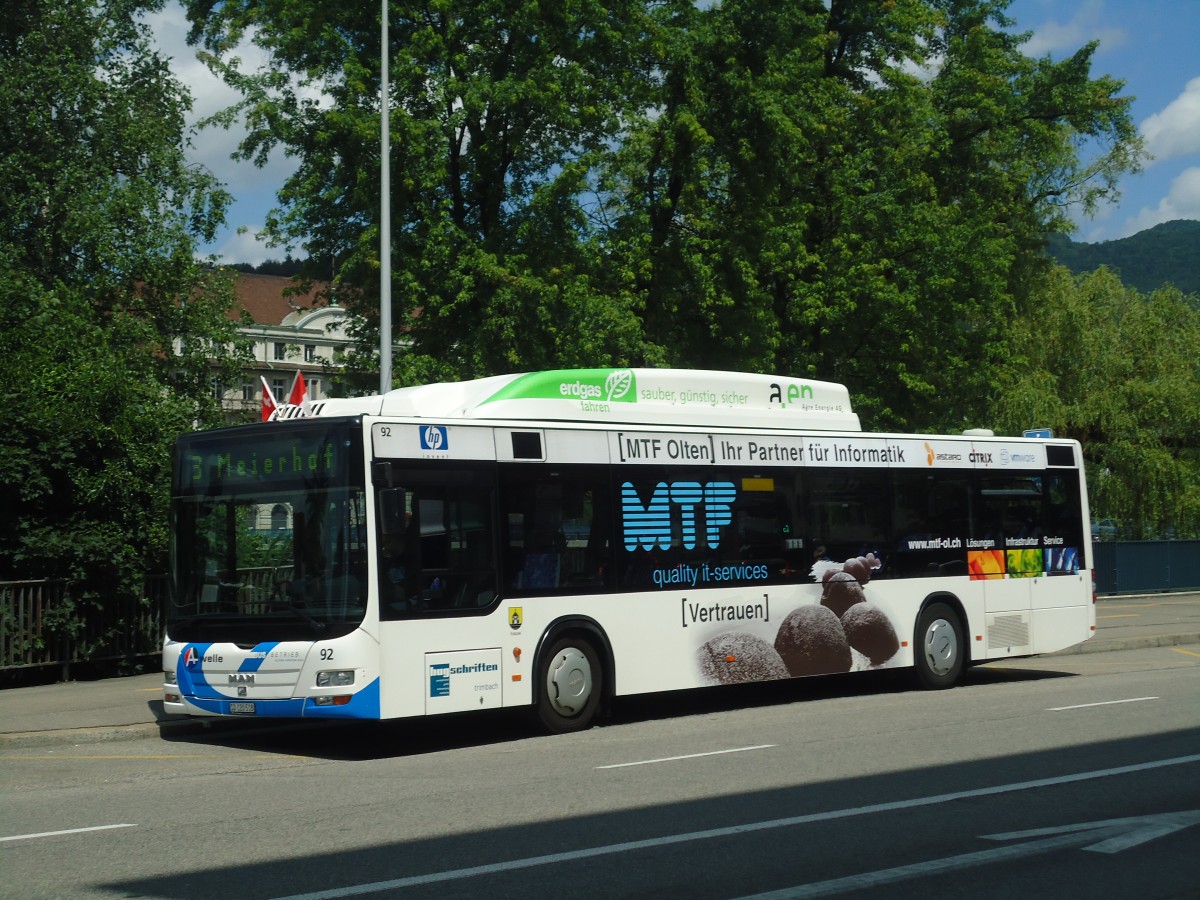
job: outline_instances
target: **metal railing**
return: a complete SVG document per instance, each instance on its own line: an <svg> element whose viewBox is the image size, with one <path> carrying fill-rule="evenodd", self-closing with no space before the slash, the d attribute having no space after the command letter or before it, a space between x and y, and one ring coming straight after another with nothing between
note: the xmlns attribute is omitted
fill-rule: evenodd
<svg viewBox="0 0 1200 900"><path fill-rule="evenodd" d="M166 575L147 577L141 597L115 601L100 608L74 608L68 582L48 579L0 582L0 671L59 666L64 679L69 678L72 665L143 659L160 653L167 584ZM1093 545L1098 594L1118 594L1200 590L1200 540L1097 542ZM244 612L260 612L275 587L275 580L291 573L274 567L240 571L238 598Z"/></svg>
<svg viewBox="0 0 1200 900"><path fill-rule="evenodd" d="M1200 590L1200 540L1106 541L1092 543L1097 592L1101 594L1147 593L1192 590Z"/></svg>
<svg viewBox="0 0 1200 900"><path fill-rule="evenodd" d="M132 660L157 654L161 647L162 619L166 590L166 576L155 576L146 579L141 597L116 600L99 609L91 607L78 608L72 601L69 582L51 579L0 582L0 671L58 666L63 678L68 680L72 665Z"/></svg>

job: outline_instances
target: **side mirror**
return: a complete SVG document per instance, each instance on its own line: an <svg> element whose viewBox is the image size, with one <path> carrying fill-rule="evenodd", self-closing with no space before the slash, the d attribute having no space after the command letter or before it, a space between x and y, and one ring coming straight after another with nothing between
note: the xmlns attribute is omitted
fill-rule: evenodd
<svg viewBox="0 0 1200 900"><path fill-rule="evenodd" d="M404 532L406 525L406 505L407 491L402 488L386 488L378 491L378 509L382 534L386 535Z"/></svg>

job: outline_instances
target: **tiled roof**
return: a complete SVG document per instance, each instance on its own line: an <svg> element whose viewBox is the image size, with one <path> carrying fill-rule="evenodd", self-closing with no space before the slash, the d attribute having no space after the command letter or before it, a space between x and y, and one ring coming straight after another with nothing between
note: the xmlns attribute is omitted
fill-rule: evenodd
<svg viewBox="0 0 1200 900"><path fill-rule="evenodd" d="M315 282L307 293L284 293L295 290L296 284L292 278L286 276L240 273L236 276L235 289L237 300L234 307L229 310L228 317L233 320L240 320L243 309L248 313L255 324L264 325L279 325L288 314L297 309L323 307L329 305L326 299L315 296L328 285Z"/></svg>

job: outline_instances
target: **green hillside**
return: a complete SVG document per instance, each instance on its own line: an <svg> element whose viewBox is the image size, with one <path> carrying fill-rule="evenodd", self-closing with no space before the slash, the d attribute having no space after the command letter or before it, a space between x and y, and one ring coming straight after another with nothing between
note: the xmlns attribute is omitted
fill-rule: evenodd
<svg viewBox="0 0 1200 900"><path fill-rule="evenodd" d="M1091 244L1074 242L1062 235L1052 235L1048 243L1048 251L1058 262L1077 274L1093 271L1103 264L1117 270L1125 284L1142 292L1150 292L1169 282L1187 294L1200 294L1200 220L1176 220L1161 224L1123 239Z"/></svg>

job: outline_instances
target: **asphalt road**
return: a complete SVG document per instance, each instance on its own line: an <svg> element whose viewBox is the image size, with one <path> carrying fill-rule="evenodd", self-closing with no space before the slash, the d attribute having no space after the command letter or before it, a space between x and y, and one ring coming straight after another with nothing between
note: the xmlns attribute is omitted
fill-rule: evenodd
<svg viewBox="0 0 1200 900"><path fill-rule="evenodd" d="M1200 647L1193 644L1024 660L975 668L960 688L934 693L909 690L894 678L836 679L626 700L613 721L579 735L533 738L521 719L508 714L336 728L294 727L162 739L154 734L112 743L53 743L4 749L0 759L0 896L86 898L480 897L893 898L1197 898L1200 889Z"/></svg>

